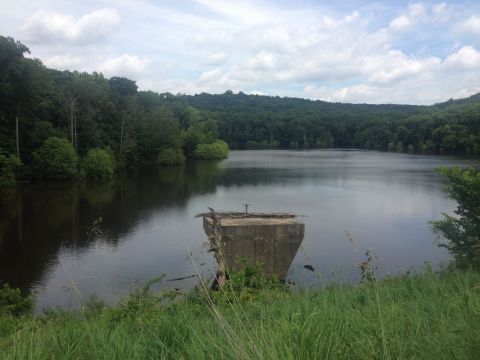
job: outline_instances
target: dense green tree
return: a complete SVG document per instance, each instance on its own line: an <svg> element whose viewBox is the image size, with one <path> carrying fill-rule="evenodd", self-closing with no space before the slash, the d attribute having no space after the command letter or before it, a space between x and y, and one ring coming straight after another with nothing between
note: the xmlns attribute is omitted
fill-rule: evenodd
<svg viewBox="0 0 480 360"><path fill-rule="evenodd" d="M219 159L225 159L228 155L228 146L224 141L218 140L210 144L199 144L195 149L194 153L194 157L198 159L210 160Z"/></svg>
<svg viewBox="0 0 480 360"><path fill-rule="evenodd" d="M0 152L0 186L11 186L15 185L16 177L16 173L17 169L21 166L21 162L19 158L14 155L5 155Z"/></svg>
<svg viewBox="0 0 480 360"><path fill-rule="evenodd" d="M192 96L138 90L135 81L121 77L105 78L102 74L53 70L47 68L38 60L24 57L29 48L12 38L0 36L0 144L6 156L20 155L23 164L20 176L30 176L38 166L33 155L49 137L68 138L78 156L83 156L92 148L110 148L121 166L138 162L157 163L161 152L168 149L181 149L186 157L195 157L196 150L218 149L210 145L221 139L234 149L257 148L290 148L301 149L339 147L435 154L480 155L480 93L467 99L453 100L430 106L347 104L292 98L250 95L228 91L218 96L204 93Z"/></svg>
<svg viewBox="0 0 480 360"><path fill-rule="evenodd" d="M97 148L93 148L88 151L84 157L81 162L81 167L84 175L89 178L96 178L94 179L107 178L112 177L116 169L116 164L115 159L112 153L104 149Z"/></svg>
<svg viewBox="0 0 480 360"><path fill-rule="evenodd" d="M180 149L169 148L161 150L158 156L157 162L162 165L172 166L173 165L180 165L184 163L185 161L185 157L181 149Z"/></svg>
<svg viewBox="0 0 480 360"><path fill-rule="evenodd" d="M39 149L35 151L33 155L35 163L35 175L43 179L62 180L71 179L77 175L78 157L71 143L62 138L54 137L47 139Z"/></svg>
<svg viewBox="0 0 480 360"><path fill-rule="evenodd" d="M145 114L141 119L138 125L137 131L140 160L146 162L155 162L161 150L168 148L181 148L181 135L179 122L174 116L172 110L165 106L159 106Z"/></svg>
<svg viewBox="0 0 480 360"><path fill-rule="evenodd" d="M455 211L455 216L444 214L443 220L433 222L433 230L438 234L444 237L448 241L440 245L446 248L454 255L457 265L461 267L466 267L471 266L480 270L480 170L472 168L466 169L462 169L458 167L448 169L441 169L441 172L447 176L449 181L447 188L449 196L457 202L457 207Z"/></svg>

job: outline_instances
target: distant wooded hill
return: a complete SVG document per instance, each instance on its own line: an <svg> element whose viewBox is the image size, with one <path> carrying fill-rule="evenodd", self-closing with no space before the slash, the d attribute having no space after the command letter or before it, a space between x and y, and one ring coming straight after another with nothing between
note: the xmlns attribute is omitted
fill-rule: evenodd
<svg viewBox="0 0 480 360"><path fill-rule="evenodd" d="M480 93L465 99L453 100L430 106L349 104L301 99L227 93L220 95L201 94L193 96L184 96L186 102L201 111L212 114L217 120L221 138L228 142L232 148L296 148L351 147L375 150L439 154L480 154Z"/></svg>
<svg viewBox="0 0 480 360"><path fill-rule="evenodd" d="M191 156L199 144L212 144L219 138L227 142L231 148L241 149L256 148L281 148L302 149L336 147L346 147L390 151L437 154L480 154L480 93L467 99L453 100L430 106L346 104L291 98L237 94L228 91L220 95L202 94L191 96L138 90L134 81L120 77L106 78L100 73L85 73L48 69L37 59L26 58L27 47L14 39L0 36L0 150L4 155L18 154L26 167L34 161L33 153L50 137L66 138L73 145L76 152L82 156L91 148L108 148L120 164L155 161L163 150Z"/></svg>

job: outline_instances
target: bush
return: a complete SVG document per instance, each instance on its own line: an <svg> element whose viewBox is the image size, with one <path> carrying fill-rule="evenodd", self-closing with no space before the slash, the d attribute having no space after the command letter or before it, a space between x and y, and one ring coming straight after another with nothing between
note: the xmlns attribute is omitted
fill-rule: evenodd
<svg viewBox="0 0 480 360"><path fill-rule="evenodd" d="M0 153L0 187L5 186L11 186L15 185L15 177L16 169L21 165L21 161L14 155L4 155Z"/></svg>
<svg viewBox="0 0 480 360"><path fill-rule="evenodd" d="M165 149L160 152L157 159L159 164L164 165L170 166L175 165L180 165L184 163L185 161L185 157L181 149L170 148L166 149Z"/></svg>
<svg viewBox="0 0 480 360"><path fill-rule="evenodd" d="M455 211L456 217L445 214L443 220L432 222L434 232L444 237L449 242L440 244L440 246L445 247L455 258L457 266L462 268L467 267L472 267L480 271L480 171L474 168L464 169L455 167L450 169L444 168L440 169L440 172L446 175L449 180L447 191L450 197L456 201L458 205Z"/></svg>
<svg viewBox="0 0 480 360"><path fill-rule="evenodd" d="M198 159L223 159L228 157L228 146L224 141L218 140L210 144L198 144L195 149L194 153L194 157Z"/></svg>
<svg viewBox="0 0 480 360"><path fill-rule="evenodd" d="M33 303L31 297L26 297L22 296L20 290L15 288L11 288L8 284L4 284L0 289L0 316L5 315L18 316L29 313L33 310Z"/></svg>
<svg viewBox="0 0 480 360"><path fill-rule="evenodd" d="M116 163L113 155L109 151L102 149L98 148L94 148L89 150L85 156L82 161L82 169L86 177L98 179L111 177L114 173L116 169Z"/></svg>
<svg viewBox="0 0 480 360"><path fill-rule="evenodd" d="M54 137L47 139L39 149L33 153L35 173L39 177L44 179L61 180L70 179L77 175L78 156L70 142L65 139Z"/></svg>
<svg viewBox="0 0 480 360"><path fill-rule="evenodd" d="M30 296L22 296L20 290L15 288L11 288L8 284L4 284L0 289L0 337L7 336L15 332L20 327L22 323L19 319L21 316L31 314L33 309L33 302Z"/></svg>

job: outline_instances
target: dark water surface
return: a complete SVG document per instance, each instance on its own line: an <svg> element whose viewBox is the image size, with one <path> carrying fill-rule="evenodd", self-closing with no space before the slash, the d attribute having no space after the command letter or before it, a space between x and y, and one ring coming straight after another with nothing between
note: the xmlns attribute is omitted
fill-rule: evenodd
<svg viewBox="0 0 480 360"><path fill-rule="evenodd" d="M38 309L54 306L75 307L92 293L109 302L114 302L134 288L157 276L166 275L159 287L190 289L198 280L194 277L185 280L165 281L197 273L192 260L201 274L209 276L216 268L211 254L207 252L202 222L194 216L209 206L221 210L242 210L244 203L249 203L251 211L292 212L305 215L305 238L287 274L300 287L322 286L332 280L359 281L358 263L364 259L364 249L373 248L377 258L378 273L387 275L421 268L427 260L436 268L449 259L448 253L434 244L435 236L431 233L428 221L440 218L442 212L451 212L456 204L442 192L442 178L433 170L440 166L479 164L472 160L438 157L357 151L320 150L316 151L232 151L228 160L217 162L196 162L182 168L147 167L131 170L110 182L46 183L23 184L16 189L2 194L0 205L0 283L6 282L35 294ZM98 232L87 231L100 216L102 221ZM303 267L310 264L318 271L312 272ZM349 241L346 231L350 233L354 242Z"/></svg>

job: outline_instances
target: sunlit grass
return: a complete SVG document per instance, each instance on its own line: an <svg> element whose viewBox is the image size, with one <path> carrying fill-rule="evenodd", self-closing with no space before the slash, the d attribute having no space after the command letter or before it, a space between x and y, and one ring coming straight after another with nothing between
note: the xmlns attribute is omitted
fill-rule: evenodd
<svg viewBox="0 0 480 360"><path fill-rule="evenodd" d="M338 287L334 286L313 292L289 293L279 289L257 290L245 299L234 292L228 292L229 298L213 298L207 302L204 295L192 296L172 304L162 305L153 294L146 292L135 293L120 306L111 308L91 305L78 312L53 312L45 316L23 318L16 332L0 339L0 357L4 359L255 359L449 359L476 359L480 353L480 274L472 272L451 272L435 275L428 272L422 275L400 277L368 285Z"/></svg>

